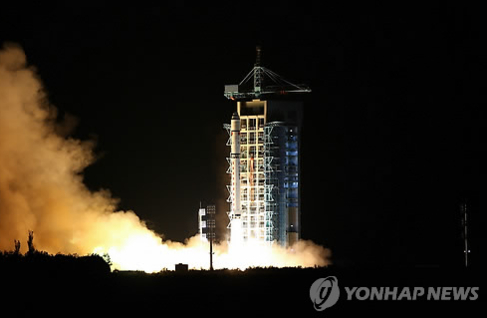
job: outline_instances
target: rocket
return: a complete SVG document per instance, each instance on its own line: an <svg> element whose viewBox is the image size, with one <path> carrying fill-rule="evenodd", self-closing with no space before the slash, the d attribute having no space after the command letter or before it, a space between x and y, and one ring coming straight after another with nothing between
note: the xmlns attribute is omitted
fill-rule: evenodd
<svg viewBox="0 0 487 318"><path fill-rule="evenodd" d="M232 116L231 123L231 151L230 155L231 163L231 200L232 204L231 211L231 219L240 219L241 213L241 208L240 181L240 119L238 113L234 112Z"/></svg>
<svg viewBox="0 0 487 318"><path fill-rule="evenodd" d="M230 230L230 236L231 246L240 246L243 242L243 234L241 214L241 205L240 182L240 119L238 113L234 111L231 121L231 151L230 155L231 169L231 204L232 202L231 210L229 214L230 222L229 226Z"/></svg>

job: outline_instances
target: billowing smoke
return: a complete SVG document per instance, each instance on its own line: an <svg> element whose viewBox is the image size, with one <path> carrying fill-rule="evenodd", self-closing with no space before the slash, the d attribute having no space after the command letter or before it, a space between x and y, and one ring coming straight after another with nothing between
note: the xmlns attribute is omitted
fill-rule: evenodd
<svg viewBox="0 0 487 318"><path fill-rule="evenodd" d="M34 230L37 248L51 252L82 253L92 252L94 246L115 242L122 239L117 233L109 231L113 228L136 229L140 231L147 231L134 212L124 212L113 213L117 203L107 191L90 192L83 183L82 170L93 162L92 142L85 142L64 136L66 123L56 124L57 113L55 108L48 103L40 81L32 68L26 67L26 58L21 48L15 45L9 44L0 53L0 248L5 249L11 247L13 240L24 238L28 230Z"/></svg>
<svg viewBox="0 0 487 318"><path fill-rule="evenodd" d="M51 253L108 253L115 267L121 269L137 269L149 271L157 271L163 268L172 268L176 262L189 263L192 268L208 267L208 249L197 237L190 238L184 244L162 240L161 236L149 230L133 211L117 211L117 200L106 190L92 192L84 185L82 172L94 159L92 142L74 139L68 135L71 119L58 123L56 108L48 102L41 83L33 68L27 66L24 52L18 45L6 44L0 52L0 250L13 250L14 240L21 240L23 253L27 248L25 239L29 230L34 230L36 248ZM299 242L292 250L279 248L258 252L259 248L235 251L223 244L215 248L215 267L280 266L305 266L324 265L328 263L329 251L310 242Z"/></svg>

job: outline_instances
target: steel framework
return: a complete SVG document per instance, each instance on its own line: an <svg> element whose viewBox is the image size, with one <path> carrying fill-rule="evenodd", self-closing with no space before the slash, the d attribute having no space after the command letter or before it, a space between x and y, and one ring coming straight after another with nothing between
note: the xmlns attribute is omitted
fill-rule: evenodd
<svg viewBox="0 0 487 318"><path fill-rule="evenodd" d="M261 65L261 48L258 46L256 50L257 52L256 62L253 68L238 85L225 85L225 89L224 96L231 100L254 99L258 99L270 95L282 95L290 93L308 93L312 91L306 84L296 84L292 83L276 73L262 66ZM252 78L253 80L253 87L247 88L248 84Z"/></svg>

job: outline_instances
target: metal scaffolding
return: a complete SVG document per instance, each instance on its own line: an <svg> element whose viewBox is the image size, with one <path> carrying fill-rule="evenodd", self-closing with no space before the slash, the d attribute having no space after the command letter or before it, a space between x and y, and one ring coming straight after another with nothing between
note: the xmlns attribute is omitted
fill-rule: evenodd
<svg viewBox="0 0 487 318"><path fill-rule="evenodd" d="M256 51L256 62L253 68L238 85L225 85L224 96L231 100L250 99L259 99L268 95L284 95L290 93L308 93L312 91L307 85L301 84L295 84L285 79L278 74L262 66L261 65L261 57L262 51L260 46L257 46ZM253 86L249 87L252 78L253 80Z"/></svg>
<svg viewBox="0 0 487 318"><path fill-rule="evenodd" d="M254 241L272 244L274 241L284 246L289 246L299 239L300 204L299 195L298 129L300 122L297 109L299 102L291 105L284 102L271 100L275 96L290 93L307 93L312 91L305 85L292 83L261 65L261 48L257 46L257 54L255 66L238 85L225 85L224 96L232 100L237 100L237 111L240 122L239 138L233 142L240 142L239 165L240 196L236 199L232 197L232 186L227 185L230 195L227 201L232 206L237 199L240 203L239 208L243 241ZM232 147L231 125L223 124L229 135L226 145ZM231 157L226 159L229 163L228 174L232 173ZM231 232L232 213L228 212L230 222L228 227Z"/></svg>
<svg viewBox="0 0 487 318"><path fill-rule="evenodd" d="M265 203L264 140L264 132L265 118L264 114L257 114L255 115L241 115L240 119L243 124L240 133L240 164L241 212L243 240L266 241L266 236ZM223 125L229 134L229 139L226 146L231 146L230 127L227 123ZM227 185L230 196L227 200L228 204L232 202L231 197L231 186ZM231 173L231 167L228 168L227 173ZM228 211L229 219L232 214ZM226 159L230 164L230 158Z"/></svg>

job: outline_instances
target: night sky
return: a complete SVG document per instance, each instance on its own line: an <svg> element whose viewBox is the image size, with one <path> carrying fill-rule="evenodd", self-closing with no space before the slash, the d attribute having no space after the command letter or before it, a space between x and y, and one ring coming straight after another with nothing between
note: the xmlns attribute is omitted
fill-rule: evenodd
<svg viewBox="0 0 487 318"><path fill-rule="evenodd" d="M237 3L192 5L174 1L160 6L119 7L102 4L91 6L81 3L45 7L2 8L0 12L0 43L8 41L20 44L45 85L50 102L58 108L60 117L73 115L79 122L73 137L97 140L96 153L100 159L85 171L85 183L93 190L108 188L120 201L120 209L133 209L149 226L169 239L182 240L196 233L199 202L215 203L221 208L228 194L225 188L228 149L225 145L227 136L221 125L228 122L237 105L223 97L224 84L238 84L254 65L256 44L263 47L263 65L293 82L308 84L313 91L305 100L302 140L302 236L332 249L334 262L338 265L405 266L448 266L462 264L462 254L459 204L467 199L472 211L472 258L480 253L479 230L480 199L477 185L479 181L480 127L485 117L485 76L486 72L485 21L478 9L464 6L350 7L317 3L297 6L296 2L268 4Z"/></svg>

